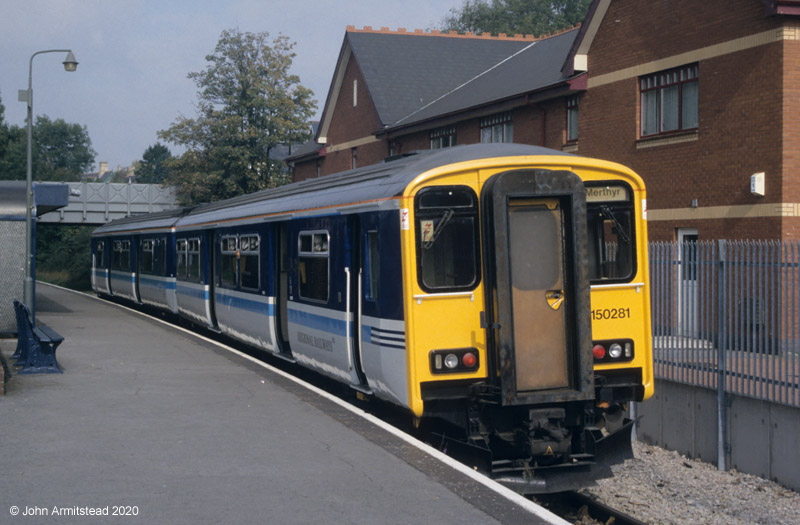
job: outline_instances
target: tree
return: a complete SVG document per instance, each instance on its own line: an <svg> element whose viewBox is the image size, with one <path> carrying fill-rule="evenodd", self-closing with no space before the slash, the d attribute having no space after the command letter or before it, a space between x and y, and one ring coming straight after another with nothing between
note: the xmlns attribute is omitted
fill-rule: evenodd
<svg viewBox="0 0 800 525"><path fill-rule="evenodd" d="M530 34L539 36L568 28L582 22L588 10L591 0L491 0L491 5L485 0L466 0L461 9L452 9L449 16L444 19L442 30L449 31L499 34L504 33L509 35L520 34Z"/></svg>
<svg viewBox="0 0 800 525"><path fill-rule="evenodd" d="M35 180L46 181L60 181L65 182L80 181L81 175L87 172L93 165L96 153L92 147L87 128L78 124L67 123L62 119L51 120L46 116L37 116L33 131L33 175Z"/></svg>
<svg viewBox="0 0 800 525"><path fill-rule="evenodd" d="M92 147L86 127L78 124L70 124L61 119L52 121L46 116L37 116L33 128L32 157L32 171L33 179L39 181L80 181L80 177L92 166L96 154ZM0 124L0 178L7 180L25 180L27 161L27 129L17 126L4 127Z"/></svg>
<svg viewBox="0 0 800 525"><path fill-rule="evenodd" d="M136 181L140 183L157 184L163 183L167 174L167 161L173 156L167 147L158 142L148 147L143 154L142 159L137 165L135 171Z"/></svg>
<svg viewBox="0 0 800 525"><path fill-rule="evenodd" d="M179 200L184 205L227 198L286 183L290 179L284 163L271 157L274 148L279 145L305 142L309 139L308 123L316 107L312 92L299 84L299 77L288 73L295 55L291 50L295 46L283 35L268 43L269 33L242 33L236 29L223 31L213 54L206 56L207 66L205 70L188 74L198 87L197 117L193 119L181 116L169 129L159 132L159 137L169 142L186 147L186 153L167 161L169 172L165 182L176 187Z"/></svg>

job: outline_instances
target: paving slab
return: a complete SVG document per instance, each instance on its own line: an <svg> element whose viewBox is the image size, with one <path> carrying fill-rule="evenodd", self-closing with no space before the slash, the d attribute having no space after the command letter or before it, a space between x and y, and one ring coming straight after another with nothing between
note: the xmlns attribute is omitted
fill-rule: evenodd
<svg viewBox="0 0 800 525"><path fill-rule="evenodd" d="M303 387L209 342L92 297L41 284L37 286L37 318L66 337L56 356L65 373L14 376L0 400L0 523L97 523L137 521L143 523L339 523L374 524L437 523L541 523L545 521L382 429ZM15 350L15 340L0 340L0 350L7 358ZM91 516L93 512L113 514L115 508L129 516Z"/></svg>

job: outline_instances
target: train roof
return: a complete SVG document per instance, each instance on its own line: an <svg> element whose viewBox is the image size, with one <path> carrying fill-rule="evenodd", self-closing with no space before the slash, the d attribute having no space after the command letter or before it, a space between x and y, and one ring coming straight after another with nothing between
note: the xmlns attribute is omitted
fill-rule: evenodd
<svg viewBox="0 0 800 525"><path fill-rule="evenodd" d="M179 218L189 212L192 208L179 208L140 215L136 215L112 221L95 229L92 234L100 234L121 233L131 231L139 231L145 229L168 229L174 226Z"/></svg>
<svg viewBox="0 0 800 525"><path fill-rule="evenodd" d="M572 156L568 153L541 147L516 144L475 144L423 152L369 166L315 179L311 179L226 200L200 205L177 221L176 227L181 228L247 218L294 213L384 200L402 195L406 187L420 174L440 166L479 159L515 156Z"/></svg>

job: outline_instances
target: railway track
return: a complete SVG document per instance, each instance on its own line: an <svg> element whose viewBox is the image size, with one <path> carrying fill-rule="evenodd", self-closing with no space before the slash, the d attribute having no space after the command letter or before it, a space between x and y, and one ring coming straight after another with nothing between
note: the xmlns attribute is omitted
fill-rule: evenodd
<svg viewBox="0 0 800 525"><path fill-rule="evenodd" d="M556 493L554 494L536 495L532 500L564 519L572 523L587 524L642 525L646 525L646 523L597 501L590 497L575 491Z"/></svg>

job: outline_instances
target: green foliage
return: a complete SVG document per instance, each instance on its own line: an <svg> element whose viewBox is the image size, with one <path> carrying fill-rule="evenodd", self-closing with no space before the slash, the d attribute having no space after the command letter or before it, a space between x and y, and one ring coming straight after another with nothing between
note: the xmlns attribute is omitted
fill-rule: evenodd
<svg viewBox="0 0 800 525"><path fill-rule="evenodd" d="M520 34L530 34L539 36L568 28L582 22L588 10L591 0L491 0L491 4L486 0L466 0L461 9L452 9L449 16L445 18L442 24L442 31L451 31L500 34L505 33L509 35Z"/></svg>
<svg viewBox="0 0 800 525"><path fill-rule="evenodd" d="M172 155L168 148L160 143L157 143L147 148L143 154L142 160L137 164L135 172L137 183L158 184L163 183L167 175L166 161L172 157Z"/></svg>
<svg viewBox="0 0 800 525"><path fill-rule="evenodd" d="M198 87L197 118L178 118L169 129L159 132L159 137L169 142L186 147L185 154L165 161L168 171L165 182L176 187L180 204L186 205L223 199L280 185L290 181L284 162L271 158L270 154L279 145L306 142L310 136L308 123L316 107L312 92L299 84L299 77L290 74L294 44L282 35L268 43L269 33L242 33L237 30L224 30L214 52L206 57L208 64L205 70L188 74Z"/></svg>
<svg viewBox="0 0 800 525"><path fill-rule="evenodd" d="M78 124L70 124L61 119L51 120L46 116L37 116L33 131L33 179L41 181L60 181L65 182L80 181L82 174L87 172L93 165L96 153L92 147L87 128Z"/></svg>
<svg viewBox="0 0 800 525"><path fill-rule="evenodd" d="M68 226L42 223L36 225L36 266L37 278L60 285L79 290L91 290L90 275L91 256L90 251L90 236L95 226Z"/></svg>
<svg viewBox="0 0 800 525"><path fill-rule="evenodd" d="M92 147L86 127L78 124L70 124L61 119L52 121L46 116L40 116L35 119L33 130L32 157L32 171L33 181L80 181L81 175L91 168L96 154ZM6 125L0 112L0 180L25 180L27 160L27 129L23 127Z"/></svg>

